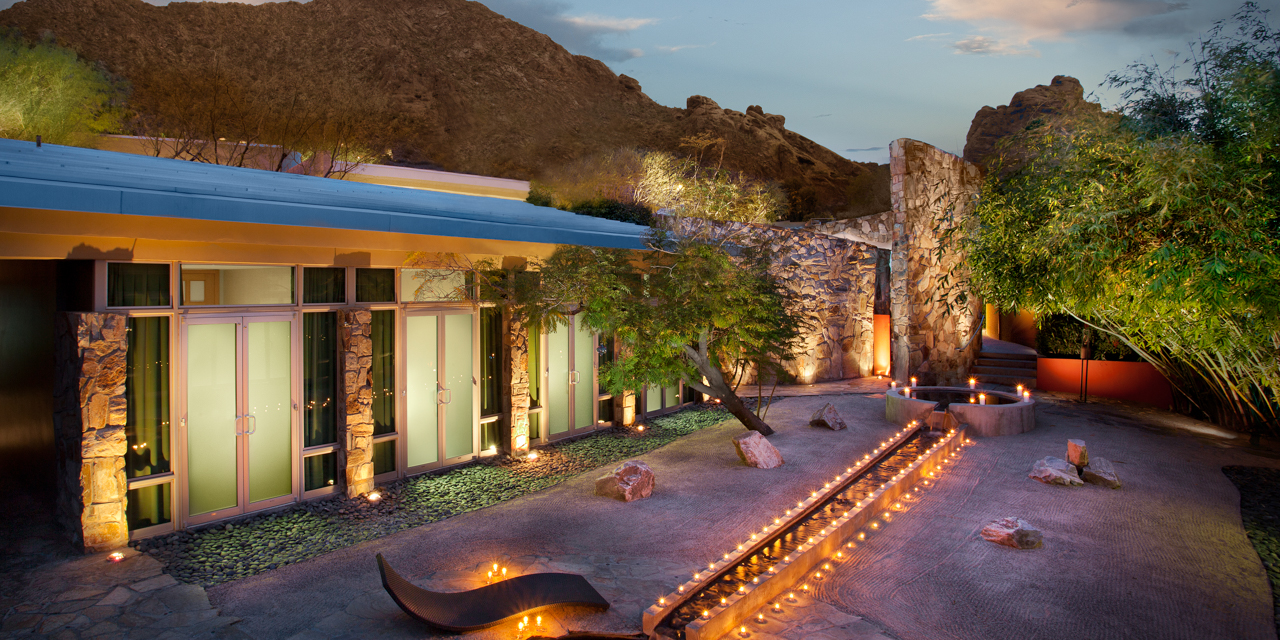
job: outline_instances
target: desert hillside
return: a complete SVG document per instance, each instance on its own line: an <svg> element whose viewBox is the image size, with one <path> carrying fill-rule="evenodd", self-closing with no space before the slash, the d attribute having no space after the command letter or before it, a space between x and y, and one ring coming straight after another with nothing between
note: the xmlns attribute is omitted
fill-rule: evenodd
<svg viewBox="0 0 1280 640"><path fill-rule="evenodd" d="M394 162L506 177L537 178L543 170L596 152L621 147L677 151L680 138L707 130L728 140L727 166L754 176L778 181L812 213L844 213L869 196L868 179L855 180L877 166L855 163L785 128L784 118L744 104L742 112L722 108L710 99L694 95L684 108L665 108L647 97L636 80L612 73L601 61L571 54L549 38L467 0L318 0L258 5L182 2L160 7L137 0L27 0L0 12L0 26L16 28L28 38L52 37L136 86L191 69L288 85L337 81L354 93L385 96L377 142L392 148ZM875 179L875 192L888 190Z"/></svg>

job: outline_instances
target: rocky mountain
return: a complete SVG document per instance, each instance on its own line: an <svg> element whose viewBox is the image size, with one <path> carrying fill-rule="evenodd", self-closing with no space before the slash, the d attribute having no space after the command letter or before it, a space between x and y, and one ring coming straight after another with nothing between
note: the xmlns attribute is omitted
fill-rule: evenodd
<svg viewBox="0 0 1280 640"><path fill-rule="evenodd" d="M1016 93L1007 105L996 107L984 106L976 114L967 135L963 158L967 161L981 166L995 153L997 141L1005 136L1021 131L1036 120L1056 117L1067 114L1102 114L1100 104L1085 101L1083 88L1077 79L1069 76L1055 76L1049 85L1041 85Z"/></svg>
<svg viewBox="0 0 1280 640"><path fill-rule="evenodd" d="M668 108L649 99L636 79L612 73L601 61L571 54L547 37L467 0L318 0L250 5L234 3L182 2L157 7L139 0L25 0L0 13L0 26L17 29L28 38L51 37L136 85L179 69L214 69L227 78L269 78L284 88L297 83L340 82L355 92L385 96L383 130L396 162L463 172L527 179L537 178L544 169L618 146L678 151L680 138L705 131L727 139L726 167L780 182L807 213L836 214L858 208L850 201L865 197L867 174L877 174L876 165L855 163L785 128L785 119L752 105L742 112L722 108L709 98L693 95L684 108ZM877 178L875 192L888 190Z"/></svg>

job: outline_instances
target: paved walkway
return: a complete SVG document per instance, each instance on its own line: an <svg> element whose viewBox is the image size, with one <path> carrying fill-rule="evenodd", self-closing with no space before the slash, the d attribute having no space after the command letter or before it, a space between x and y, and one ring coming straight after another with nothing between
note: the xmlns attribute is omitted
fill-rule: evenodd
<svg viewBox="0 0 1280 640"><path fill-rule="evenodd" d="M12 494L6 496L0 551L0 637L43 637L72 640L78 638L121 639L247 638L233 626L239 619L222 615L211 606L205 590L195 585L182 585L163 572L159 561L126 549L126 559L117 563L109 562L106 554L80 556L62 541L47 508L48 500L37 500L28 495Z"/></svg>
<svg viewBox="0 0 1280 640"><path fill-rule="evenodd" d="M858 639L1113 638L1276 639L1270 592L1265 574L1241 527L1237 493L1219 469L1228 464L1280 467L1278 460L1251 454L1227 433L1186 418L1117 403L1079 405L1059 397L1040 404L1036 431L979 441L935 487L861 546L807 597L749 627L751 638ZM479 587L493 561L516 573L549 570L582 573L615 605L607 614L557 608L545 613L539 635L554 636L573 630L634 634L643 607L720 552L894 430L883 418L883 399L860 395L789 398L773 406L768 417L787 464L776 470L749 469L738 462L728 438L741 430L733 421L695 434L643 457L658 473L657 493L648 500L627 504L594 497L592 473L529 496L210 589L175 584L145 555L108 565L103 556L69 558L41 533L9 517L1 544L0 607L4 636L151 638L159 637L294 638L441 637L406 617L382 590L372 556L381 551L402 574L427 588L459 589ZM1113 459L1126 486L1119 490L1045 486L1025 477L1032 460L1064 453L1066 438L1085 438L1092 454ZM1020 552L987 543L976 536L983 523L1008 514L1023 517L1044 531L1044 548ZM805 426L810 414L825 401L832 401L853 426L835 433ZM514 623L464 637L515 638Z"/></svg>
<svg viewBox="0 0 1280 640"><path fill-rule="evenodd" d="M594 474L587 474L542 492L208 590L212 601L225 612L243 619L239 627L256 638L421 638L430 632L400 612L381 587L373 558L380 551L401 574L429 589L460 589L480 586L491 563L505 564L514 572L549 570L582 573L613 605L607 613L555 609L544 615L542 635L556 636L570 630L637 633L642 610L710 560L778 514L895 430L883 417L883 400L850 395L825 398L792 398L774 405L767 417L778 433L770 438L787 461L781 468L766 470L741 465L730 439L743 429L734 421L703 430L642 457L655 471L658 486L652 498L628 504L593 496ZM857 617L831 609L821 625L847 637L881 640L886 637ZM806 426L810 414L828 400L857 425L839 433ZM514 638L515 623L466 635L470 638Z"/></svg>

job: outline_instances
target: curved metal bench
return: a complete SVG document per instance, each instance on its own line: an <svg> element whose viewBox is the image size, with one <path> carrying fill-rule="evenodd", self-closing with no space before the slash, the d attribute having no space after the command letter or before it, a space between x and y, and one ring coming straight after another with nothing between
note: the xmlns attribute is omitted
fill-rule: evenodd
<svg viewBox="0 0 1280 640"><path fill-rule="evenodd" d="M606 610L611 606L582 576L574 574L542 573L518 576L466 592L444 593L429 591L413 585L390 568L381 554L376 555L383 586L400 608L412 617L436 628L451 631L470 631L494 626L508 619L556 605L574 605Z"/></svg>

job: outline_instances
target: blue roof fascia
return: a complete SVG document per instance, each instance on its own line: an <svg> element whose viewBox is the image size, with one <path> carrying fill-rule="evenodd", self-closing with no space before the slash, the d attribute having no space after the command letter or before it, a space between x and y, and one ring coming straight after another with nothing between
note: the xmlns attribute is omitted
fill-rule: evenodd
<svg viewBox="0 0 1280 640"><path fill-rule="evenodd" d="M642 249L646 227L584 216L521 202L418 190L151 157L47 145L37 150L32 143L0 140L0 206L245 223L251 223L542 243Z"/></svg>

